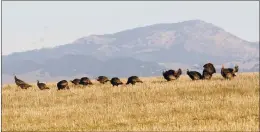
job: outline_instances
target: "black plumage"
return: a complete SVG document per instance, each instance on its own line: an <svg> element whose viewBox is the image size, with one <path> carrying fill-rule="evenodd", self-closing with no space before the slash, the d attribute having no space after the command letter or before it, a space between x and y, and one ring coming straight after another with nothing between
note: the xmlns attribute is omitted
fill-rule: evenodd
<svg viewBox="0 0 260 132"><path fill-rule="evenodd" d="M125 84L130 84L135 85L135 83L143 83L138 76L131 76L130 78L129 76L127 83Z"/></svg>
<svg viewBox="0 0 260 132"><path fill-rule="evenodd" d="M79 85L80 79L76 78L76 79L71 80L71 84L72 83L75 85Z"/></svg>
<svg viewBox="0 0 260 132"><path fill-rule="evenodd" d="M123 81L122 83L121 80L117 77L113 77L110 81L113 86L116 86L123 85Z"/></svg>
<svg viewBox="0 0 260 132"><path fill-rule="evenodd" d="M51 88L47 87L45 83L40 83L38 79L37 81L37 85L40 90L43 90L49 89Z"/></svg>
<svg viewBox="0 0 260 132"><path fill-rule="evenodd" d="M235 73L238 72L239 69L239 66L238 65L235 65L235 67L234 68L226 68L227 69L231 72ZM224 67L224 65L221 66ZM225 69L225 68L224 69Z"/></svg>
<svg viewBox="0 0 260 132"><path fill-rule="evenodd" d="M67 81L66 80L62 80L57 83L58 90L70 89Z"/></svg>
<svg viewBox="0 0 260 132"><path fill-rule="evenodd" d="M97 82L98 80L101 84L105 84L105 83L110 81L108 77L104 76L100 76L97 78Z"/></svg>
<svg viewBox="0 0 260 132"><path fill-rule="evenodd" d="M204 70L203 68L203 74L202 72L203 79L210 80L212 77L215 72L216 74L216 70L213 64L212 63L208 63L203 66Z"/></svg>
<svg viewBox="0 0 260 132"><path fill-rule="evenodd" d="M16 85L22 89L26 89L30 87L32 87L32 85L28 84L25 82L19 79L14 75L14 77Z"/></svg>
<svg viewBox="0 0 260 132"><path fill-rule="evenodd" d="M164 71L163 73L162 73L164 78L168 81L177 80L180 76L182 74L182 70L179 68L177 71L173 70Z"/></svg>
<svg viewBox="0 0 260 132"><path fill-rule="evenodd" d="M208 71L204 69L202 75L202 79L209 80L211 79L213 74L209 73Z"/></svg>
<svg viewBox="0 0 260 132"><path fill-rule="evenodd" d="M199 72L195 71L189 71L187 68L187 73L189 77L193 80L198 80L203 79L203 77Z"/></svg>
<svg viewBox="0 0 260 132"><path fill-rule="evenodd" d="M216 73L216 70L213 64L211 63L206 63L203 67L205 71L206 71L210 74L212 74Z"/></svg>
<svg viewBox="0 0 260 132"><path fill-rule="evenodd" d="M235 73L238 72L239 68L237 64L234 68L224 68L224 66L223 64L221 70L221 74L225 79L229 79L229 80L235 77L236 76Z"/></svg>
<svg viewBox="0 0 260 132"><path fill-rule="evenodd" d="M89 78L87 77L82 77L80 80L79 84L87 86L88 85L93 85L93 84Z"/></svg>

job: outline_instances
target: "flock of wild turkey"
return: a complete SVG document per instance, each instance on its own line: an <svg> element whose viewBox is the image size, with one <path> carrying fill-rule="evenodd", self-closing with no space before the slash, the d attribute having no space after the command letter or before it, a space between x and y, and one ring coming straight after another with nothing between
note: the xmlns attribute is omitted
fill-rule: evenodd
<svg viewBox="0 0 260 132"><path fill-rule="evenodd" d="M199 72L195 71L189 71L187 68L187 75L193 80L199 80L203 79L207 80L211 79L212 75L217 72L216 71L214 66L212 63L208 63L203 66L203 72L201 75ZM177 80L180 76L182 74L182 70L180 69L176 70L178 71L171 70L165 71L164 70L162 74L164 78L168 81ZM236 76L235 73L238 72L238 68L237 64L234 68L224 68L224 65L222 65L221 71L221 75L226 79L231 79L235 77ZM113 77L110 81L109 79L108 77L104 76L100 76L96 79L102 84L106 84L104 83L111 81L109 82L114 86L125 85L118 77ZM90 85L94 85L88 77L83 77L80 79L75 79L71 81L74 85L81 85L85 86ZM23 81L19 79L14 75L15 82L17 86L23 89L27 89L28 88L33 86L29 84L28 84ZM58 82L57 85L58 90L69 89L68 81L64 80L62 80ZM136 76L132 76L128 78L126 85L129 84L135 85L133 84L137 83L144 83ZM49 88L45 83L40 83L37 79L37 85L40 90L50 89Z"/></svg>

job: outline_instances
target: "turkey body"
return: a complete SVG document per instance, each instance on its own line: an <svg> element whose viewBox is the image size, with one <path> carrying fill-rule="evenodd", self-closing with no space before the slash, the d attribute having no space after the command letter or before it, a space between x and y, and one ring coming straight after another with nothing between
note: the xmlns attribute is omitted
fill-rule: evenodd
<svg viewBox="0 0 260 132"><path fill-rule="evenodd" d="M68 85L68 82L66 80L62 80L57 83L58 90L70 89Z"/></svg>
<svg viewBox="0 0 260 132"><path fill-rule="evenodd" d="M40 90L43 90L49 89L51 88L47 87L45 83L40 83L38 79L37 81L37 85Z"/></svg>
<svg viewBox="0 0 260 132"><path fill-rule="evenodd" d="M176 70L178 71L171 70L165 71L162 73L165 80L166 79L168 81L177 80L180 76L182 74L182 70L180 69Z"/></svg>
<svg viewBox="0 0 260 132"><path fill-rule="evenodd" d="M187 70L187 75L193 80L198 80L203 79L203 77L199 72L195 71L191 71Z"/></svg>
<svg viewBox="0 0 260 132"><path fill-rule="evenodd" d="M131 76L130 78L129 76L127 83L125 84L130 84L135 85L137 83L143 83L138 76Z"/></svg>
<svg viewBox="0 0 260 132"><path fill-rule="evenodd" d="M117 77L113 77L110 81L113 86L116 86L123 85L123 81L122 83L121 80Z"/></svg>
<svg viewBox="0 0 260 132"><path fill-rule="evenodd" d="M15 76L14 77L16 85L22 89L28 89L28 88L33 86L31 85L30 85L23 81L19 79Z"/></svg>

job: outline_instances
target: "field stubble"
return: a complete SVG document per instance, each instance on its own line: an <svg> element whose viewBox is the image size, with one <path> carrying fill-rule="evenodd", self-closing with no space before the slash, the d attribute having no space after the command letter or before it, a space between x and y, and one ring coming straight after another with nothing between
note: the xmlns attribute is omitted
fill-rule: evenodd
<svg viewBox="0 0 260 132"><path fill-rule="evenodd" d="M143 130L141 131L150 130L157 131L162 130L167 131L225 131L257 131L259 124L259 73L238 73L237 77L231 81L225 80L218 74L214 74L212 80L208 81L192 81L186 76L181 76L179 80L171 82L167 82L161 77L140 78L145 82L142 84L130 85L126 86L112 87L110 83L103 85L95 81L93 86L83 87L75 87L70 83L71 91L57 91L56 83L48 83L51 89L44 91L40 91L37 87L35 82L33 87L26 90L19 89L16 85L11 85L3 86L2 91L2 130L7 131L67 131L110 130L129 130L134 131ZM127 79L122 79L125 83Z"/></svg>

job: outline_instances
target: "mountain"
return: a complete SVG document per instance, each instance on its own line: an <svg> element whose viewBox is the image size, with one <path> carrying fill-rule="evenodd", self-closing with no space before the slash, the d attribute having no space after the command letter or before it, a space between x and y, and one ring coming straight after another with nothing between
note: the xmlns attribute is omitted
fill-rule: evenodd
<svg viewBox="0 0 260 132"><path fill-rule="evenodd" d="M43 69L41 71L42 74L48 73L51 76L72 76L80 74L87 74L91 76L105 75L111 77L117 76L122 77L126 77L129 75L136 75L143 74L146 76L151 76L153 73L149 71L147 73L147 70L155 71L160 69L163 68L156 63L154 62L146 62L127 57L111 59L107 61L101 61L95 58L90 56L78 55L66 55L58 59L54 59L46 61L46 63L42 65Z"/></svg>
<svg viewBox="0 0 260 132"><path fill-rule="evenodd" d="M200 66L207 62L211 62L217 65L233 63L243 64L241 68L249 71L257 69L255 67L259 66L258 57L259 59L259 42L248 42L233 35L221 28L209 23L199 20L192 20L176 23L157 24L123 31L112 34L96 35L92 35L80 38L71 43L55 47L16 53L8 55L2 56L3 62L3 75L11 75L14 73L22 75L34 71L42 75L48 75L54 78L58 76L62 76L66 77L75 76L81 74L87 74L90 76L96 76L101 75L126 77L132 75L140 75L145 76L156 75L160 75L162 69L169 68L178 68L182 66L193 68L192 66L196 64ZM250 65L245 65L244 63L250 63ZM33 76L26 79L33 79Z"/></svg>

